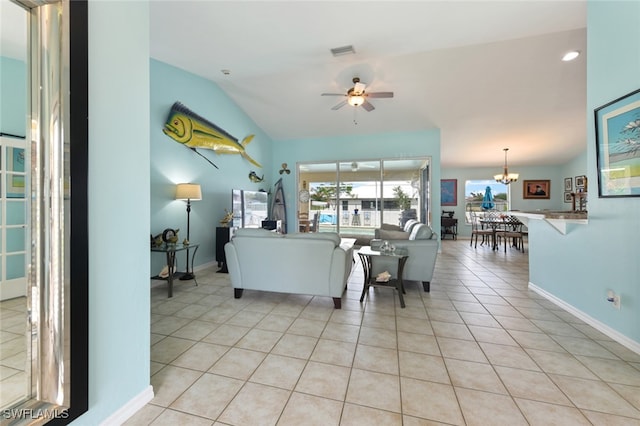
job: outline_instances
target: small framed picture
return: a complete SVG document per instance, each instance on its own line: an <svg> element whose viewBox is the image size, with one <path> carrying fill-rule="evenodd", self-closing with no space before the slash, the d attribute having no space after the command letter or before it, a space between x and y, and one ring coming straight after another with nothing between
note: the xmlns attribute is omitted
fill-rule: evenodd
<svg viewBox="0 0 640 426"><path fill-rule="evenodd" d="M564 192L564 202L567 203L572 203L572 197L571 192Z"/></svg>
<svg viewBox="0 0 640 426"><path fill-rule="evenodd" d="M564 179L564 190L567 191L571 192L573 188L573 184L572 179L571 177L568 177ZM566 200L566 196L565 194L565 198Z"/></svg>
<svg viewBox="0 0 640 426"><path fill-rule="evenodd" d="M523 199L550 199L550 180L523 180Z"/></svg>
<svg viewBox="0 0 640 426"><path fill-rule="evenodd" d="M586 192L587 188L587 179L585 175L580 175L582 176L576 176L575 179L575 183L576 189L581 189L583 190L578 192Z"/></svg>

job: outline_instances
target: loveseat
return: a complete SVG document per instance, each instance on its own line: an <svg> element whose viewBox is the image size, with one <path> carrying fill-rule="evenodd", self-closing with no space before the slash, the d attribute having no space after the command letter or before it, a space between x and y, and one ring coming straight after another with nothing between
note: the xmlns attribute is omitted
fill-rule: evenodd
<svg viewBox="0 0 640 426"><path fill-rule="evenodd" d="M237 230L232 240L225 245L226 262L234 291L235 298L241 298L244 289L325 296L333 297L335 309L341 309L341 298L351 271L353 252L353 247L340 247L341 241L337 233L295 233L282 235L262 229L251 229L245 228Z"/></svg>
<svg viewBox="0 0 640 426"><path fill-rule="evenodd" d="M429 292L435 266L439 246L438 237L428 225L415 221L408 221L403 229L392 225L388 225L375 231L375 238L370 242L372 249L380 248L383 241L387 241L397 248L404 248L408 250L409 256L403 270L403 281L421 281L425 292ZM394 278L397 272L397 262L394 258L382 257L373 257L372 262L372 277L387 270Z"/></svg>

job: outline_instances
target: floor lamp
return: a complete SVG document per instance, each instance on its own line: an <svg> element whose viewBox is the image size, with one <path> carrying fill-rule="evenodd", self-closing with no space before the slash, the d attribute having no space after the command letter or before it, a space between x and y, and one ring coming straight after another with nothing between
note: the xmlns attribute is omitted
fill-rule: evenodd
<svg viewBox="0 0 640 426"><path fill-rule="evenodd" d="M187 235L186 240L189 241L190 237L190 221L191 201L202 200L201 188L199 184L185 183L181 183L176 185L176 194L175 198L178 200L187 200ZM180 280L189 280L194 279L193 271L190 271L189 266L189 250L187 247L186 254L186 273L180 277Z"/></svg>

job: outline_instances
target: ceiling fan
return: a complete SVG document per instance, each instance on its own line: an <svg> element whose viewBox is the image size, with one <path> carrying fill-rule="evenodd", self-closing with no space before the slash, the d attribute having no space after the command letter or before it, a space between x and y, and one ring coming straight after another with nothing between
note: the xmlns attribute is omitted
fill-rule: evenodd
<svg viewBox="0 0 640 426"><path fill-rule="evenodd" d="M395 94L392 92L373 92L367 93L365 92L366 84L360 82L359 76L352 79L354 86L348 90L346 94L330 93L322 93L321 96L345 96L347 98L330 109L337 110L347 104L354 106L354 107L361 106L367 111L371 111L376 108L366 99L369 98L392 98Z"/></svg>

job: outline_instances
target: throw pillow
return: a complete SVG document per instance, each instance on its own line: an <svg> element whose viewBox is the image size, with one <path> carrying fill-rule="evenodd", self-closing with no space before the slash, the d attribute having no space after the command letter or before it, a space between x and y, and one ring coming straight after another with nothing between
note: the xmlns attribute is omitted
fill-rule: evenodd
<svg viewBox="0 0 640 426"><path fill-rule="evenodd" d="M380 239L385 240L405 240L409 239L410 234L402 231L395 231L380 229L378 235Z"/></svg>
<svg viewBox="0 0 640 426"><path fill-rule="evenodd" d="M408 240L423 240L432 238L433 232L431 228L425 224L419 224L414 226L410 236Z"/></svg>
<svg viewBox="0 0 640 426"><path fill-rule="evenodd" d="M404 232L411 233L412 230L414 226L420 223L420 222L414 219L409 219L405 224L404 228Z"/></svg>

